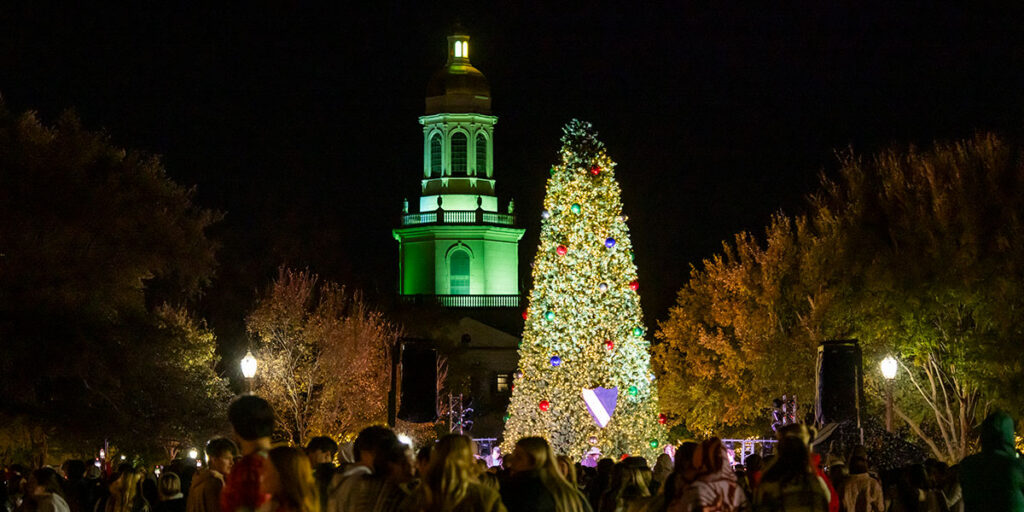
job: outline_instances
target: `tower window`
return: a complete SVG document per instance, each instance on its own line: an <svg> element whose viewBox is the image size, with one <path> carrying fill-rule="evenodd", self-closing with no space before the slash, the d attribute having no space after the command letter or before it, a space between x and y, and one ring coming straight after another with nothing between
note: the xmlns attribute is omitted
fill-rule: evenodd
<svg viewBox="0 0 1024 512"><path fill-rule="evenodd" d="M458 58L468 58L468 42L460 41L456 41L454 44L454 56Z"/></svg>
<svg viewBox="0 0 1024 512"><path fill-rule="evenodd" d="M468 253L462 250L453 252L450 258L450 270L449 274L450 280L450 294L459 295L468 295L470 292L470 263Z"/></svg>
<svg viewBox="0 0 1024 512"><path fill-rule="evenodd" d="M475 157L476 161L476 175L481 176L485 175L487 170L487 140L482 134L478 134L476 138L476 153Z"/></svg>
<svg viewBox="0 0 1024 512"><path fill-rule="evenodd" d="M507 373L498 373L496 377L496 389L497 393L508 393L510 390L511 379L511 375Z"/></svg>
<svg viewBox="0 0 1024 512"><path fill-rule="evenodd" d="M436 134L431 138L430 147L430 177L440 177L442 170L442 143L440 134Z"/></svg>
<svg viewBox="0 0 1024 512"><path fill-rule="evenodd" d="M462 133L457 132L451 135L451 163L452 175L463 176L467 175L467 147L468 143L466 135Z"/></svg>

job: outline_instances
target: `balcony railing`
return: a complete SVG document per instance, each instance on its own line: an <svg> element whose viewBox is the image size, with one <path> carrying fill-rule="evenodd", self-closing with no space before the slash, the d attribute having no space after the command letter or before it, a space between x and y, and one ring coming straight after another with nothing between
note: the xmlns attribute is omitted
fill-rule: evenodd
<svg viewBox="0 0 1024 512"><path fill-rule="evenodd" d="M486 212L480 209L467 211L447 210L442 210L431 212L406 214L402 216L402 226L411 226L429 224L487 224L511 226L515 225L515 216L511 214L506 214L491 212Z"/></svg>
<svg viewBox="0 0 1024 512"><path fill-rule="evenodd" d="M515 308L520 306L520 295L401 295L402 301L409 304L432 305L439 305L443 307L458 308Z"/></svg>

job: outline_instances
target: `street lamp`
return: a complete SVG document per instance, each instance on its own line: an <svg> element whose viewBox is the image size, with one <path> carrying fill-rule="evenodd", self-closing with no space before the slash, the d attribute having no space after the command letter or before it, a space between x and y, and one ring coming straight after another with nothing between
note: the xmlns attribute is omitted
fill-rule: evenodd
<svg viewBox="0 0 1024 512"><path fill-rule="evenodd" d="M198 450L194 448L189 450L188 455L189 459L193 459L194 460L198 458Z"/></svg>
<svg viewBox="0 0 1024 512"><path fill-rule="evenodd" d="M247 351L247 354L242 359L240 363L242 373L247 382L248 393L252 395L252 380L256 373L258 363L256 359L251 353L251 351Z"/></svg>
<svg viewBox="0 0 1024 512"><path fill-rule="evenodd" d="M883 359L880 364L880 368L883 376L886 380L886 430L892 433L892 420L893 398L893 382L898 370L898 361L890 355Z"/></svg>

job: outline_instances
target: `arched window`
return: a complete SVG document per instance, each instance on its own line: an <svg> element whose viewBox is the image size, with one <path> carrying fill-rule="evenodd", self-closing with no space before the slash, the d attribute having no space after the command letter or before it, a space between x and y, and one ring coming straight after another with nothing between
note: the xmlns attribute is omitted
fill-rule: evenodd
<svg viewBox="0 0 1024 512"><path fill-rule="evenodd" d="M457 176L463 176L467 175L467 149L468 143L466 135L460 132L457 132L451 135L451 165L452 175Z"/></svg>
<svg viewBox="0 0 1024 512"><path fill-rule="evenodd" d="M442 172L442 143L440 134L436 134L431 138L430 145L430 177L440 177Z"/></svg>
<svg viewBox="0 0 1024 512"><path fill-rule="evenodd" d="M457 250L451 254L449 275L450 279L450 294L455 294L468 295L470 292L470 261L468 253L463 250Z"/></svg>
<svg viewBox="0 0 1024 512"><path fill-rule="evenodd" d="M476 138L476 176L486 176L487 172L487 141L483 134L478 134Z"/></svg>

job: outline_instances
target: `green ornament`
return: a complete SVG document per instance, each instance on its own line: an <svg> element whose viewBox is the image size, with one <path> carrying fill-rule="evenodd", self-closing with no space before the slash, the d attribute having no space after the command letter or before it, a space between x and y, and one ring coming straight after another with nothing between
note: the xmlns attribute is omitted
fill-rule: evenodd
<svg viewBox="0 0 1024 512"><path fill-rule="evenodd" d="M638 327L637 327L633 329L633 335L637 337L639 337L643 336L644 332L642 328Z"/></svg>
<svg viewBox="0 0 1024 512"><path fill-rule="evenodd" d="M630 386L628 389L628 394L631 396L636 396L638 393L638 388L635 386Z"/></svg>
<svg viewBox="0 0 1024 512"><path fill-rule="evenodd" d="M545 314L545 318L549 321L553 321L555 318L555 313L552 311L547 311Z"/></svg>
<svg viewBox="0 0 1024 512"><path fill-rule="evenodd" d="M628 254L631 261L635 261L635 257L633 252L632 251L628 251Z"/></svg>
<svg viewBox="0 0 1024 512"><path fill-rule="evenodd" d="M659 441L656 439L651 439L649 442L650 447L653 448L657 448L659 445Z"/></svg>
<svg viewBox="0 0 1024 512"><path fill-rule="evenodd" d="M551 167L550 170L550 174L553 175L556 173L556 169L555 167Z"/></svg>
<svg viewBox="0 0 1024 512"><path fill-rule="evenodd" d="M503 422L508 422L510 418L510 416L509 414L505 414L503 417Z"/></svg>
<svg viewBox="0 0 1024 512"><path fill-rule="evenodd" d="M577 203L572 203L571 208L572 213L576 214L580 214L582 210L582 209L581 205Z"/></svg>

